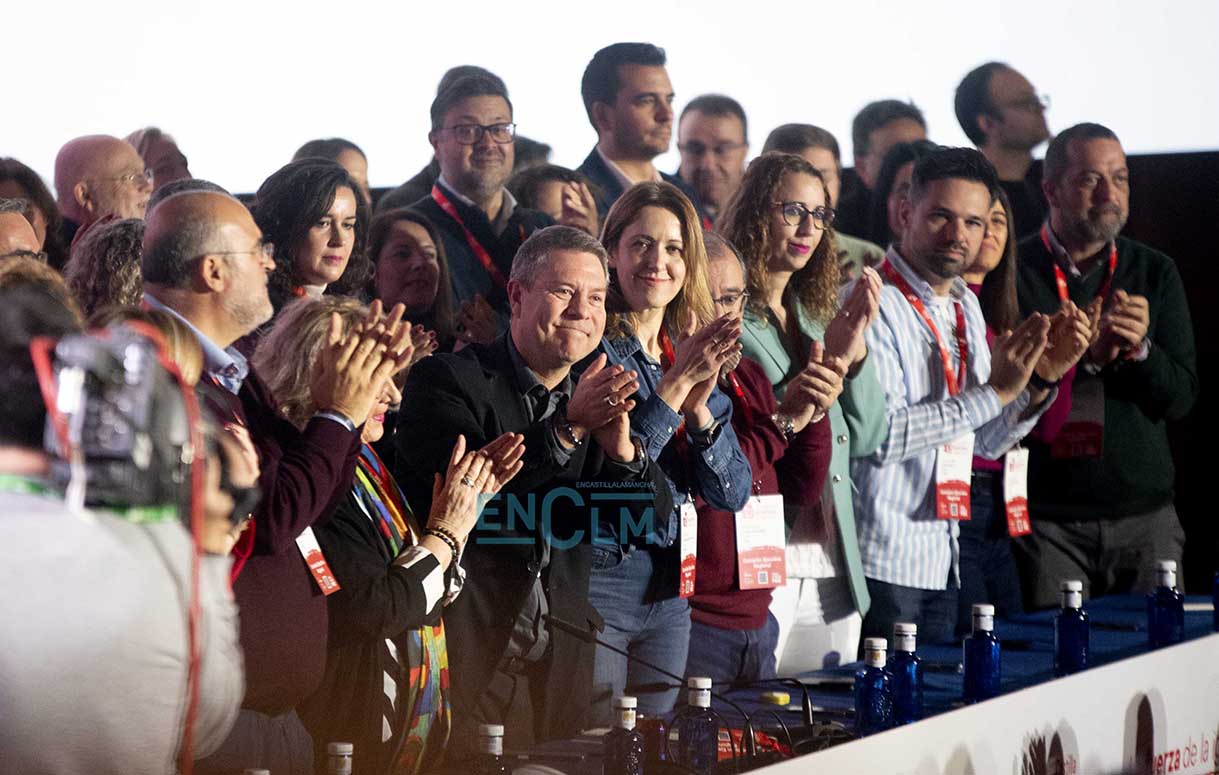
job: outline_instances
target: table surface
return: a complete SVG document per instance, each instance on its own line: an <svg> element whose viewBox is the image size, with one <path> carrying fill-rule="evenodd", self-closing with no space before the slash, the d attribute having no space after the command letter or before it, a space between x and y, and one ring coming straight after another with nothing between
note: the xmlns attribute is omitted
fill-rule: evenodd
<svg viewBox="0 0 1219 775"><path fill-rule="evenodd" d="M1010 620L995 619L995 630L1002 647L1001 687L1004 694L1053 680L1053 621L1056 610L1025 614ZM1140 594L1096 599L1083 604L1090 621L1090 667L1100 666L1144 653L1148 650L1146 626L1146 598ZM916 650L924 665L924 709L927 717L962 706L961 644L950 644L920 644ZM861 666L860 662L797 676L808 688L818 720L835 721L850 729L853 724L853 676ZM572 741L555 741L534 748L529 759L573 775L600 774L601 738L587 735ZM768 685L755 688L737 688L724 693L751 717L764 710L776 713L795 731L801 724L801 694L794 686ZM1186 596L1185 633L1186 640L1209 635L1214 627L1210 597ZM730 725L740 726L742 719L738 711L723 701L713 699L713 707ZM763 691L787 691L792 701L786 708L760 702ZM782 738L782 731L769 712L756 717L755 727Z"/></svg>

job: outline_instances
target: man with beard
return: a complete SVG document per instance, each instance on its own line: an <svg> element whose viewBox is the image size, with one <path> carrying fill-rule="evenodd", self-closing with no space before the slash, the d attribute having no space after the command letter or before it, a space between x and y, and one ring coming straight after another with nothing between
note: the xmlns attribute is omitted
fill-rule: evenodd
<svg viewBox="0 0 1219 775"><path fill-rule="evenodd" d="M321 684L326 658L327 608L321 579L315 580L303 555L309 553L313 525L331 518L334 501L350 489L360 445L360 428L371 412L382 382L408 358L410 349L396 320L375 320L351 338L359 340L346 361L336 357L349 342L332 340L323 346L323 365L311 386L313 401L322 409L301 429L284 419L275 399L233 343L270 319L273 311L267 292L268 276L275 266L270 249L246 207L228 194L211 191L187 191L161 201L148 218L141 261L145 306L170 313L189 327L203 350L204 374L198 392L231 434L251 441L260 466L259 485L262 495L236 548L233 589L241 617L240 640L245 659L247 684L241 711L229 736L194 772L207 774L262 767L291 775L312 771L312 741L293 708Z"/></svg>
<svg viewBox="0 0 1219 775"><path fill-rule="evenodd" d="M666 57L664 50L648 43L615 43L598 51L584 70L581 86L582 97L588 117L598 136L597 145L577 170L594 183L598 213L603 222L610 207L626 189L637 183L666 181L678 187L699 208L698 196L685 180L658 171L653 164L654 158L668 151L672 132L674 91L665 67Z"/></svg>
<svg viewBox="0 0 1219 775"><path fill-rule="evenodd" d="M716 218L741 182L748 150L746 113L736 100L723 95L707 94L692 99L682 111L678 127L678 146L682 161L677 175L694 188L701 204L709 217Z"/></svg>
<svg viewBox="0 0 1219 775"><path fill-rule="evenodd" d="M902 243L888 249L878 318L867 331L867 347L886 397L887 438L874 453L851 461L862 562L872 603L862 625L862 637L889 637L896 621L914 622L924 642L938 642L952 637L957 615L959 536L957 520L967 516L972 455L997 460L1032 428L1055 394L1051 386L1077 361L1087 344L1087 336L1078 336L1074 316L1033 314L1013 332L997 337L991 350L979 302L959 275L976 259L998 186L993 166L974 149L948 148L929 153L915 164L909 196L901 207ZM1049 380L1029 382L1035 368Z"/></svg>
<svg viewBox="0 0 1219 775"><path fill-rule="evenodd" d="M1021 313L1054 311L1067 299L1098 316L1099 332L1064 390L1072 399L1052 428L1049 414L1037 434L1039 441L1030 440L1030 507L1034 533L1017 543L1017 555L1030 604L1040 607L1056 604L1058 579L1083 579L1086 596L1150 590L1154 585L1156 559L1181 560L1184 538L1173 504L1174 471L1165 426L1167 420L1183 418L1199 394L1193 330L1181 279L1171 258L1140 243L1118 236L1127 219L1130 193L1126 157L1117 136L1105 126L1085 122L1061 132L1047 148L1043 189L1050 206L1049 219L1039 232L1020 242L1018 285Z"/></svg>
<svg viewBox="0 0 1219 775"><path fill-rule="evenodd" d="M975 68L963 78L956 91L954 105L958 120L966 135L996 168L1001 186L1007 194L1012 207L1015 233L1020 237L1037 232L1046 214L1046 203L1040 188L1042 167L1034 162L1032 150L1050 137L1045 115L1048 105L1047 99L1037 94L1032 84L1020 73L1004 63L989 62Z"/></svg>
<svg viewBox="0 0 1219 775"><path fill-rule="evenodd" d="M505 326L509 311L507 281L515 253L532 232L554 223L551 217L519 206L505 186L513 171L515 127L512 105L501 82L483 75L469 75L457 79L437 95L431 106L431 130L428 137L439 165L439 176L428 195L411 206L427 215L440 231L449 265L453 291L463 306L459 314L462 338L470 341L471 332L491 330L491 338Z"/></svg>

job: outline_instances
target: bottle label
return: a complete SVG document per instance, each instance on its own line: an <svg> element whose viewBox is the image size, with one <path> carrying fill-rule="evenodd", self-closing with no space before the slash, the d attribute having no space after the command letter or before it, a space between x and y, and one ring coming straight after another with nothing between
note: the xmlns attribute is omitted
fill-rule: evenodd
<svg viewBox="0 0 1219 775"><path fill-rule="evenodd" d="M913 653L916 649L916 636L912 635L899 635L895 640L895 650Z"/></svg>
<svg viewBox="0 0 1219 775"><path fill-rule="evenodd" d="M636 710L632 708L622 708L618 710L618 726L623 729L630 730L634 729L636 725Z"/></svg>

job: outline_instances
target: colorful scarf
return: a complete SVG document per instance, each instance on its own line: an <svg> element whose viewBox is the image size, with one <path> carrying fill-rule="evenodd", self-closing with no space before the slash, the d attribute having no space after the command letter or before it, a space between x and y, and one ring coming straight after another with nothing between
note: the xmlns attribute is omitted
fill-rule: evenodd
<svg viewBox="0 0 1219 775"><path fill-rule="evenodd" d="M388 771L394 775L412 775L441 765L451 727L448 662L443 622L406 632L393 639L402 667L399 678L396 707L405 737ZM403 546L415 544L422 533L400 489L372 448L364 443L357 463L355 494L364 503L393 556L397 556ZM394 729L389 741L396 741L402 737Z"/></svg>

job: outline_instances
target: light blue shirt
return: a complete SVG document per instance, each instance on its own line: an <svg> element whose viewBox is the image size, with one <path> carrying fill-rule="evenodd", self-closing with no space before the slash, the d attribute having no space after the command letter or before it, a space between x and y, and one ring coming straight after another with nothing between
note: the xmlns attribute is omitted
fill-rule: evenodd
<svg viewBox="0 0 1219 775"><path fill-rule="evenodd" d="M970 361L959 394L950 398L939 348L926 323L892 282L882 287L878 318L866 332L868 350L886 399L887 436L874 453L851 460L851 477L856 486L854 502L864 573L869 579L931 591L945 589L950 575L959 582L958 522L937 519L935 497L936 447L969 432L975 432L974 454L996 460L1032 429L1041 413L1053 402L1055 390L1030 417L1020 420L1031 399L1027 390L1004 408L995 389L987 384L990 374L990 356L984 319L977 299L960 278L954 281L948 297L936 297L930 286L890 247L886 259L923 301L953 359L954 369L959 369L960 358L954 333L956 324L955 303L963 305Z"/></svg>
<svg viewBox="0 0 1219 775"><path fill-rule="evenodd" d="M234 395L238 394L243 383L249 372L248 359L233 346L221 348L184 317L171 307L167 306L146 291L143 295L143 301L149 308L166 312L179 320L195 335L203 352L204 364L204 371L211 376L222 386Z"/></svg>

